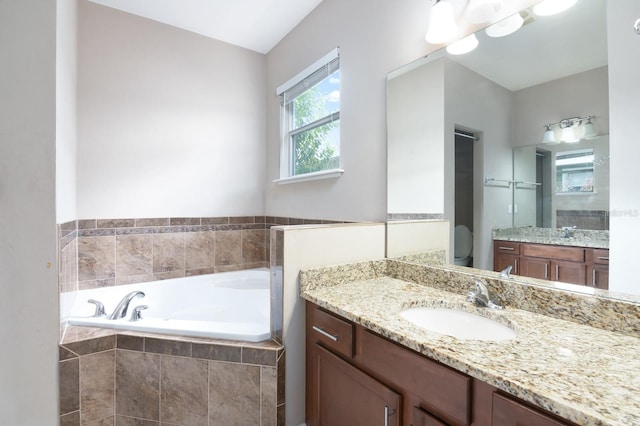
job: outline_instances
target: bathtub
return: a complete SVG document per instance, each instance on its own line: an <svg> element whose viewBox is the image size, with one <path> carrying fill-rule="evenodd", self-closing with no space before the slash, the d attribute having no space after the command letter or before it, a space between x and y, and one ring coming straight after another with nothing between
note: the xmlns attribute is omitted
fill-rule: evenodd
<svg viewBox="0 0 640 426"><path fill-rule="evenodd" d="M69 313L68 324L76 326L86 326L173 335L215 338L256 342L271 338L270 325L270 289L269 270L265 269L246 270L204 275L96 289L78 291ZM136 290L144 292L145 296L132 299L124 319L110 320L105 317L93 317L96 305L88 303L88 299L96 299L104 304L107 315L111 313L122 298L129 293ZM147 309L141 311L142 318L136 321L129 320L135 306L148 305Z"/></svg>

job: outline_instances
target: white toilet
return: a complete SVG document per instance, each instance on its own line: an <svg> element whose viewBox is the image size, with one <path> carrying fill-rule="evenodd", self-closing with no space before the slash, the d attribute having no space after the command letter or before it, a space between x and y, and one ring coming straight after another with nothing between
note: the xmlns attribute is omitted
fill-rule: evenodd
<svg viewBox="0 0 640 426"><path fill-rule="evenodd" d="M461 266L471 266L472 260L473 238L471 231L464 225L457 225L454 229L454 264Z"/></svg>

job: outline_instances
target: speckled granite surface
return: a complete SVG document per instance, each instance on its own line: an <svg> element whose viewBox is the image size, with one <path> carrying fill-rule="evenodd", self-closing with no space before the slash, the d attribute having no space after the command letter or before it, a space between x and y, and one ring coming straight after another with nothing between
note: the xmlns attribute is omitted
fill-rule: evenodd
<svg viewBox="0 0 640 426"><path fill-rule="evenodd" d="M470 276L446 269L417 265L402 266L402 262L380 261L300 272L302 297L407 347L579 424L590 425L640 425L640 340L635 332L625 333L608 331L584 324L603 322L609 314L631 314L630 323L638 323L638 306L632 303L618 304L595 297L586 297L592 302L591 311L599 311L602 306L605 312L592 317L586 314L581 298L555 299L548 289L534 289L532 294L523 289L529 286L505 282L501 284L513 288L500 294L507 308L501 312L478 308L465 301L465 295L469 288ZM467 310L507 324L519 333L515 340L496 342L473 340L460 340L421 329L400 317L398 312L411 306L441 306ZM552 307L566 315L576 312L583 317L569 321L534 312L539 309L553 311ZM494 290L498 280L489 283ZM531 310L517 308L518 303ZM405 278L400 279L389 276L394 274ZM451 280L451 274L459 275ZM577 306L565 306L575 302Z"/></svg>
<svg viewBox="0 0 640 426"><path fill-rule="evenodd" d="M509 228L494 229L492 232L492 239L496 240L556 245L609 249L609 231L605 230L591 230L575 229L569 231L571 237L567 238L563 237L564 232L560 229L554 228L521 227Z"/></svg>

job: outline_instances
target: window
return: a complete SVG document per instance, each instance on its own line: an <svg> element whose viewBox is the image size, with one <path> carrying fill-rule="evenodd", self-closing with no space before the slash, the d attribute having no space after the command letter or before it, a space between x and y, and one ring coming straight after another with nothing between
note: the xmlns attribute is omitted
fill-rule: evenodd
<svg viewBox="0 0 640 426"><path fill-rule="evenodd" d="M556 153L556 193L594 193L594 149L581 149L583 150L567 151Z"/></svg>
<svg viewBox="0 0 640 426"><path fill-rule="evenodd" d="M338 48L334 50L288 82L278 88L278 94L281 99L281 130L282 138L281 149L280 182L339 176L343 172L340 168L340 74Z"/></svg>

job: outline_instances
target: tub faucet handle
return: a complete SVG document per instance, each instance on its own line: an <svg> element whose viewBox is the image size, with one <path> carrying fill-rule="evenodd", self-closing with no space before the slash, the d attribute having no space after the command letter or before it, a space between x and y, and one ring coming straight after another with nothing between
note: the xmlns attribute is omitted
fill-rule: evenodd
<svg viewBox="0 0 640 426"><path fill-rule="evenodd" d="M102 317L106 316L106 314L104 306L101 302L94 299L89 299L87 302L95 305L95 311L93 317Z"/></svg>
<svg viewBox="0 0 640 426"><path fill-rule="evenodd" d="M130 322L134 322L139 320L142 319L141 311L146 309L149 307L146 305L141 305L134 307L134 308L131 315L129 320Z"/></svg>

